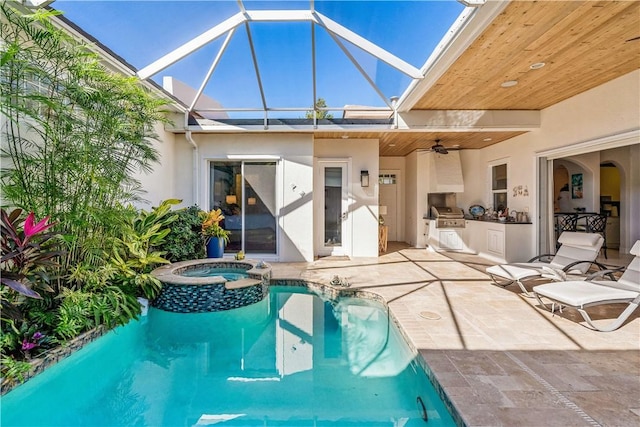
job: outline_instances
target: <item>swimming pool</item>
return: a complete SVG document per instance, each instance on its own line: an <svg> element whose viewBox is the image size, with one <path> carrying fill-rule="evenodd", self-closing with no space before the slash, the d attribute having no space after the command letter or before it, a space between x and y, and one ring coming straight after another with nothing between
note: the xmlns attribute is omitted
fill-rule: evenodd
<svg viewBox="0 0 640 427"><path fill-rule="evenodd" d="M1 425L5 426L34 425L75 425L108 426L163 425L286 426L439 426L455 424L404 341L382 304L374 301L354 298L327 301L300 287L270 287L269 296L256 304L229 311L187 314L167 312L152 308L146 317L111 332L2 397ZM425 406L429 421L425 424L420 402Z"/></svg>

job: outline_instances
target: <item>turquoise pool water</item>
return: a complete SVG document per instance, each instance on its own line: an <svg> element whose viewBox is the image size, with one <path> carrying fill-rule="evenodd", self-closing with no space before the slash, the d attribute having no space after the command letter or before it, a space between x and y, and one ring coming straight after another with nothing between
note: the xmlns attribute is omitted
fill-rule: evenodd
<svg viewBox="0 0 640 427"><path fill-rule="evenodd" d="M381 304L367 300L348 298L335 302L324 301L301 287L272 287L268 298L250 306L223 312L183 314L150 309L147 316L109 333L2 397L1 426L200 426L217 424L223 426L448 426L455 424L396 328ZM429 421L423 421L418 396L425 405Z"/></svg>
<svg viewBox="0 0 640 427"><path fill-rule="evenodd" d="M230 281L234 281L249 277L245 270L229 268L221 268L203 267L186 271L180 274L186 277L200 277L221 276Z"/></svg>

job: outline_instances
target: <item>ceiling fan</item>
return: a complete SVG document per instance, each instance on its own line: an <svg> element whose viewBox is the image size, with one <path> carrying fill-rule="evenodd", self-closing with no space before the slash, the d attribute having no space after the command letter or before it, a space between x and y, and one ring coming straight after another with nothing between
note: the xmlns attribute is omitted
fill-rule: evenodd
<svg viewBox="0 0 640 427"><path fill-rule="evenodd" d="M448 148L441 144L441 140L440 139L436 139L434 140L435 144L431 146L431 148L423 150L423 151L432 152L445 155L446 153L447 155L450 150L459 150L459 147L452 147Z"/></svg>

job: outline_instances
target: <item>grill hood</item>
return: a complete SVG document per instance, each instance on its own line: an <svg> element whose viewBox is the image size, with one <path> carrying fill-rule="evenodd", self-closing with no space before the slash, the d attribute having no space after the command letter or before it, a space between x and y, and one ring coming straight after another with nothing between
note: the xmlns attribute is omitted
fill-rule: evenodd
<svg viewBox="0 0 640 427"><path fill-rule="evenodd" d="M464 184L461 164L459 151L450 150L447 154L430 153L429 166L430 173L429 180L429 191L433 193L457 193L464 192Z"/></svg>

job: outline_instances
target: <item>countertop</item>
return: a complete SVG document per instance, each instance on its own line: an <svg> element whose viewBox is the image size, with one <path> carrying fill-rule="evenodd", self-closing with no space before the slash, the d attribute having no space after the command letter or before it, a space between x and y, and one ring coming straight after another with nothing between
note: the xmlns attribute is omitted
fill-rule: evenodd
<svg viewBox="0 0 640 427"><path fill-rule="evenodd" d="M505 221L500 221L496 219L484 218L486 217L476 218L465 214L464 219L466 220L473 221L486 222L502 224L532 224L532 221L521 222L515 221L510 217ZM423 217L424 220L437 220L433 217L425 214Z"/></svg>
<svg viewBox="0 0 640 427"><path fill-rule="evenodd" d="M477 218L470 216L465 216L465 220L473 221L486 222L505 224L509 225L512 224L532 224L532 222L530 221L516 221L514 220L510 217L508 217L506 221L500 221L496 219L488 218L483 217Z"/></svg>

